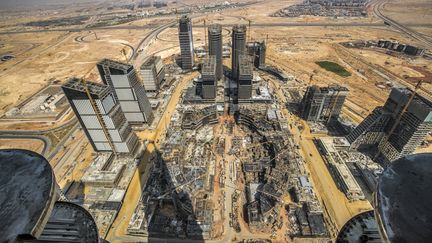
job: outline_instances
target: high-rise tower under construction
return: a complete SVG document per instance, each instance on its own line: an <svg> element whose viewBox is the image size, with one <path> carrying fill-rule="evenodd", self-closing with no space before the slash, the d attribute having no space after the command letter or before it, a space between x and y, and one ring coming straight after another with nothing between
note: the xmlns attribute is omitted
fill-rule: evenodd
<svg viewBox="0 0 432 243"><path fill-rule="evenodd" d="M191 70L194 65L194 52L193 39L192 28L191 19L187 16L182 16L179 21L179 26L178 30L180 47L181 53L181 61L182 69L185 70Z"/></svg>
<svg viewBox="0 0 432 243"><path fill-rule="evenodd" d="M209 53L209 56L215 56L216 60L216 77L219 81L223 76L223 56L222 58L223 47L222 26L218 24L214 24L209 27L208 30Z"/></svg>

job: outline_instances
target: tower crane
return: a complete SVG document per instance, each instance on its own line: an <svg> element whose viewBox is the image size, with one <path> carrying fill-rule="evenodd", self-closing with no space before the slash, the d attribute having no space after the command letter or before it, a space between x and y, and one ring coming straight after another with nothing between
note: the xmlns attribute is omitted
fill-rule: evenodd
<svg viewBox="0 0 432 243"><path fill-rule="evenodd" d="M336 92L336 97L335 97L333 102L332 107L328 115L328 118L326 123L327 123L328 125L331 120L333 112L335 108L340 94L340 90L338 89Z"/></svg>
<svg viewBox="0 0 432 243"><path fill-rule="evenodd" d="M112 141L111 135L110 135L105 122L104 121L99 109L91 94L86 81L85 82L85 77L93 70L91 69L83 75L80 79L81 82L85 92L96 115L96 117L98 121L102 128L103 132L107 139L109 145L112 150L115 157L117 157L117 152L115 147Z"/></svg>
<svg viewBox="0 0 432 243"><path fill-rule="evenodd" d="M125 59L125 62L128 63L129 63L129 58L128 60L126 49L124 49L127 47L125 47L123 48L122 48L120 52L122 53Z"/></svg>
<svg viewBox="0 0 432 243"><path fill-rule="evenodd" d="M251 24L252 22L249 18L248 20L249 26L248 35L247 40L248 38L248 42L251 42Z"/></svg>
<svg viewBox="0 0 432 243"><path fill-rule="evenodd" d="M312 73L309 78L309 84L308 85L310 86L312 84L314 76L314 74Z"/></svg>
<svg viewBox="0 0 432 243"><path fill-rule="evenodd" d="M423 82L423 80L420 80L416 85L413 90L413 91L410 96L407 102L403 108L401 112L398 116L390 131L389 132L388 136L390 139L390 137L394 132L396 128L402 117L408 108L415 96L416 96L417 92L420 88Z"/></svg>
<svg viewBox="0 0 432 243"><path fill-rule="evenodd" d="M421 86L423 82L423 80L419 80L413 90L407 102L404 106L399 115L397 115L397 117L387 136L387 140L388 139L392 136L396 129L403 116L407 110L409 106L415 97L419 89L421 89ZM378 152L374 158L375 159L377 159L381 154L381 152Z"/></svg>

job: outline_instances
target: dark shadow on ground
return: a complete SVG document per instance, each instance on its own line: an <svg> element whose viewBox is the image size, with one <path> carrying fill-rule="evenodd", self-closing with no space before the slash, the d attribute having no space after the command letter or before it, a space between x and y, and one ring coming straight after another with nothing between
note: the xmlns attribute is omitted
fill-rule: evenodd
<svg viewBox="0 0 432 243"><path fill-rule="evenodd" d="M188 192L183 190L181 184L186 186L192 182L187 180L183 175L184 171L171 172L173 167L168 166L168 163L174 163L179 164L182 158L178 158L174 161L167 162L162 159L162 155L160 151L156 151L152 156L152 167L147 182L142 185L144 188L140 202L139 202L144 209L145 220L147 220L148 242L169 242L173 240L188 242L204 242L203 231L201 227L201 222L197 213L194 209L198 199L196 198L192 199ZM177 175L172 179L172 174Z"/></svg>
<svg viewBox="0 0 432 243"><path fill-rule="evenodd" d="M350 127L344 124L337 120L333 120L326 124L326 127L328 131L328 135L333 136L344 136L348 135L351 129Z"/></svg>

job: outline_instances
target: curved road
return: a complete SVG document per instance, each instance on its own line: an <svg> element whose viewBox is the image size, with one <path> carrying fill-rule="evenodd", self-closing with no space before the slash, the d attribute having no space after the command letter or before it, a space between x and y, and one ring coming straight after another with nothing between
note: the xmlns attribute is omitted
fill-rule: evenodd
<svg viewBox="0 0 432 243"><path fill-rule="evenodd" d="M382 13L382 10L384 6L387 2L389 0L378 0L373 6L373 10L376 16L377 16L382 19L385 23L404 33L414 39L424 44L427 48L432 48L432 41L425 37L421 34L405 26L386 16Z"/></svg>
<svg viewBox="0 0 432 243"><path fill-rule="evenodd" d="M48 152L48 148L49 148L51 143L50 143L49 139L43 136L33 135L0 135L0 139L29 139L42 141L44 145L41 154L46 157Z"/></svg>
<svg viewBox="0 0 432 243"><path fill-rule="evenodd" d="M39 130L0 130L0 136L6 134L26 135L43 135L50 132L54 132L60 130L69 125L72 125L77 123L79 121L75 118L73 118L59 126L47 129Z"/></svg>
<svg viewBox="0 0 432 243"><path fill-rule="evenodd" d="M44 146L42 154L49 160L54 156L65 140L71 132L78 128L78 121L75 117L60 126L48 129L34 131L28 130L0 130L0 139L34 139L41 140L44 144ZM46 135L51 132L55 132L63 129L70 124L72 127L68 134L57 144L56 148L52 149L51 144L50 138L49 140ZM47 152L52 151L49 153Z"/></svg>
<svg viewBox="0 0 432 243"><path fill-rule="evenodd" d="M135 61L138 56L139 51L141 47L142 46L147 46L153 39L157 37L157 35L166 29L172 27L176 25L176 21L172 21L168 23L160 26L154 29L143 38L139 43L135 49L136 50L137 50L134 54L131 59Z"/></svg>
<svg viewBox="0 0 432 243"><path fill-rule="evenodd" d="M136 53L136 49L131 45L126 43L120 43L126 47L128 47L132 52L130 56L128 57L128 61L132 61L131 60Z"/></svg>
<svg viewBox="0 0 432 243"><path fill-rule="evenodd" d="M336 23L332 22L322 23L312 23L290 22L284 22L262 23L256 22L251 24L251 26L258 27L319 27L323 26L348 27L380 27L387 26L383 23ZM8 35L28 33L56 32L76 32L94 30L137 30L150 29L154 27L131 25L121 26L97 27L93 27L85 28L87 27L75 28L64 28L41 30L35 30L13 31L6 31L0 32L0 35ZM416 27L432 27L432 24L408 24L405 26ZM237 23L223 24L222 26L231 26ZM193 25L198 27L202 25L200 25ZM176 21L172 23L175 25Z"/></svg>

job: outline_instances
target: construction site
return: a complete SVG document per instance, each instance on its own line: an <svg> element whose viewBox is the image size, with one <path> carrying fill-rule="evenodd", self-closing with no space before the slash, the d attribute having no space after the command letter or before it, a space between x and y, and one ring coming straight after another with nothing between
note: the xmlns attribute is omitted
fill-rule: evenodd
<svg viewBox="0 0 432 243"><path fill-rule="evenodd" d="M383 50L387 54L391 55L395 53L400 53L404 54L408 56L418 56L420 57L425 56L425 58L429 58L425 54L425 49L420 48L415 46L408 45L403 43L399 43L398 41L388 40L380 40L376 41L368 40L370 41L365 41L353 42L343 43L344 46L350 48L370 48L374 49L375 48L379 51ZM378 49L378 48L382 48L383 49Z"/></svg>
<svg viewBox="0 0 432 243"><path fill-rule="evenodd" d="M368 157L358 152L349 150L350 143L343 137L339 138L323 137L316 141L318 149L319 150L340 190L344 192L349 200L367 200L372 203L372 194L375 190L379 176L382 174L383 170L382 166L374 162Z"/></svg>
<svg viewBox="0 0 432 243"><path fill-rule="evenodd" d="M185 0L160 2L149 1L75 4L67 11L58 7L31 14L17 9L0 27L0 56L5 57L0 64L0 148L24 148L40 153L49 161L63 199L81 206L92 215L101 239L113 242L326 242L334 240L350 219L373 210L375 190L383 171L395 160L414 153L432 152L431 43L426 36L432 34L429 24L432 18L424 9L430 9L432 5L422 0L396 1L392 3L383 0L285 1L203 1ZM421 19L398 13L402 7L424 15Z"/></svg>
<svg viewBox="0 0 432 243"><path fill-rule="evenodd" d="M82 177L79 183L70 183L64 186L63 192L69 201L82 205L92 214L97 224L101 237L105 238L122 205L126 191L138 165L137 162L140 161L132 158L114 158L114 154L109 153L95 155L92 162Z"/></svg>
<svg viewBox="0 0 432 243"><path fill-rule="evenodd" d="M128 233L132 235L146 236L150 239L165 236L193 239L215 240L223 238L233 228L237 235L245 238L257 234L273 239L318 237L324 239L329 237L322 209L304 166L303 161L292 139L285 139L290 136L286 122L279 109L270 104L241 105L238 117L228 116L221 105L178 105L177 110L172 116L167 134L163 139L160 150L152 158L154 162L142 195L128 226Z"/></svg>

